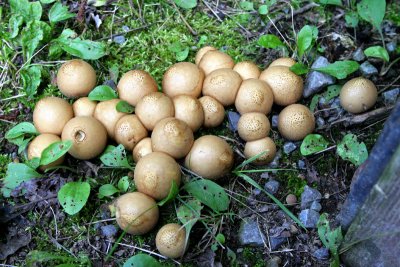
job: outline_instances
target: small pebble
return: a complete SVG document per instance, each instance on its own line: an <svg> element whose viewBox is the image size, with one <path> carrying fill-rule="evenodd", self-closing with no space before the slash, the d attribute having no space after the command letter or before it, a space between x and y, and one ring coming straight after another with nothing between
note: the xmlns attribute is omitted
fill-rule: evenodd
<svg viewBox="0 0 400 267"><path fill-rule="evenodd" d="M119 36L114 36L113 41L118 44L123 44L126 40L124 36L122 35L117 35Z"/></svg>
<svg viewBox="0 0 400 267"><path fill-rule="evenodd" d="M106 80L104 83L104 85L110 86L112 89L116 90L116 85L114 81L112 80Z"/></svg>
<svg viewBox="0 0 400 267"><path fill-rule="evenodd" d="M271 120L272 124L271 122L272 126L272 128L275 128L275 130L278 126L278 115L273 115Z"/></svg>
<svg viewBox="0 0 400 267"><path fill-rule="evenodd" d="M302 194L301 195L301 209L306 209L310 208L310 207L314 201L320 202L319 201L321 200L322 196L320 192L316 189L310 187L306 185Z"/></svg>
<svg viewBox="0 0 400 267"><path fill-rule="evenodd" d="M292 224L290 227L290 233L293 234L297 234L299 232L297 227L296 226Z"/></svg>
<svg viewBox="0 0 400 267"><path fill-rule="evenodd" d="M392 42L387 43L386 46L387 51L390 53L395 51L397 46L395 42L392 41Z"/></svg>
<svg viewBox="0 0 400 267"><path fill-rule="evenodd" d="M329 250L327 248L323 247L324 248L317 249L312 255L319 260L327 260L329 257Z"/></svg>
<svg viewBox="0 0 400 267"><path fill-rule="evenodd" d="M285 237L270 237L271 250L275 250L279 248L281 245L287 241L287 238Z"/></svg>
<svg viewBox="0 0 400 267"><path fill-rule="evenodd" d="M359 47L353 54L352 59L353 57L353 60L360 62L364 60L365 60L365 55L363 51L362 47Z"/></svg>
<svg viewBox="0 0 400 267"><path fill-rule="evenodd" d="M236 132L237 130L237 128L238 122L240 118L240 114L236 112L229 111L228 114L229 127L232 132Z"/></svg>
<svg viewBox="0 0 400 267"><path fill-rule="evenodd" d="M316 122L317 126L320 127L324 126L325 124L325 120L321 117L317 117Z"/></svg>
<svg viewBox="0 0 400 267"><path fill-rule="evenodd" d="M319 213L315 211L310 209L305 209L307 210L302 210L300 214L299 215L299 219L303 224L306 228L316 228L320 215Z"/></svg>
<svg viewBox="0 0 400 267"><path fill-rule="evenodd" d="M270 180L272 181L268 181L264 186L264 189L269 193L273 195L276 194L279 189L280 184L279 182L275 180Z"/></svg>
<svg viewBox="0 0 400 267"><path fill-rule="evenodd" d="M101 234L106 237L110 238L116 235L117 231L117 228L113 225L104 225L106 226L101 226Z"/></svg>
<svg viewBox="0 0 400 267"><path fill-rule="evenodd" d="M320 205L319 201L313 201L310 208L311 209L318 212L322 209L321 203Z"/></svg>
<svg viewBox="0 0 400 267"><path fill-rule="evenodd" d="M289 205L295 205L297 202L297 198L294 194L290 194L288 195L287 195L286 199L286 203Z"/></svg>
<svg viewBox="0 0 400 267"><path fill-rule="evenodd" d="M290 142L285 142L283 146L283 150L285 154L289 154L294 151L297 147L295 143L288 141Z"/></svg>
<svg viewBox="0 0 400 267"><path fill-rule="evenodd" d="M306 169L306 165L304 161L303 160L299 160L297 164L299 169L304 169L302 170Z"/></svg>
<svg viewBox="0 0 400 267"><path fill-rule="evenodd" d="M385 92L382 94L384 103L387 105L391 105L396 103L400 93L400 88L396 88Z"/></svg>
<svg viewBox="0 0 400 267"><path fill-rule="evenodd" d="M122 30L126 32L130 30L130 28L128 26L124 25L123 27L122 25Z"/></svg>
<svg viewBox="0 0 400 267"><path fill-rule="evenodd" d="M281 265L281 259L277 256L272 257L270 260L269 259L266 263L266 267L279 267L280 263Z"/></svg>
<svg viewBox="0 0 400 267"><path fill-rule="evenodd" d="M378 74L378 71L376 67L372 65L369 61L366 61L360 65L360 69L361 73L365 76L369 76Z"/></svg>
<svg viewBox="0 0 400 267"><path fill-rule="evenodd" d="M269 179L270 177L269 172L265 172L263 173L262 173L260 177L264 179Z"/></svg>

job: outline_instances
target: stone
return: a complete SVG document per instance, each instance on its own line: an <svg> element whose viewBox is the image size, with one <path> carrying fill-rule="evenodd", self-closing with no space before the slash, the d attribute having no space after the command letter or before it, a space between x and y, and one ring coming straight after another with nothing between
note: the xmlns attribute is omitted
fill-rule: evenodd
<svg viewBox="0 0 400 267"><path fill-rule="evenodd" d="M310 207L310 209L311 209L318 212L321 211L322 207L320 203L317 201L313 201Z"/></svg>
<svg viewBox="0 0 400 267"><path fill-rule="evenodd" d="M299 215L299 219L303 224L306 228L316 228L320 215L319 213L313 210L309 209L305 209L304 211L303 209Z"/></svg>
<svg viewBox="0 0 400 267"><path fill-rule="evenodd" d="M112 80L106 80L104 83L104 85L110 86L112 89L116 90L116 85L114 81Z"/></svg>
<svg viewBox="0 0 400 267"><path fill-rule="evenodd" d="M113 225L104 225L106 226L101 226L100 231L101 229L101 235L102 235L108 238L114 237L117 233L117 228Z"/></svg>
<svg viewBox="0 0 400 267"><path fill-rule="evenodd" d="M277 256L275 256L273 257L266 262L266 267L279 267L280 263L281 265L281 259Z"/></svg>
<svg viewBox="0 0 400 267"><path fill-rule="evenodd" d="M237 130L237 128L238 122L240 118L240 114L236 112L230 111L229 110L228 115L229 127L232 132L236 132Z"/></svg>
<svg viewBox="0 0 400 267"><path fill-rule="evenodd" d="M116 35L118 36L114 36L113 41L118 44L123 44L126 40L124 36L122 35Z"/></svg>
<svg viewBox="0 0 400 267"><path fill-rule="evenodd" d="M255 197L256 196L260 195L261 191L260 189L256 188L255 187L252 191L252 193Z"/></svg>
<svg viewBox="0 0 400 267"><path fill-rule="evenodd" d="M279 163L281 156L282 158L282 154L281 150L278 150L272 162L270 163L269 163L268 167L272 168L276 168L279 167ZM278 171L272 171L272 173L276 173Z"/></svg>
<svg viewBox="0 0 400 267"><path fill-rule="evenodd" d="M320 127L324 126L325 124L325 120L321 117L317 117L316 122L317 126Z"/></svg>
<svg viewBox="0 0 400 267"><path fill-rule="evenodd" d="M301 169L305 170L306 169L306 165L305 161L301 160L298 160L298 161L297 165L299 169Z"/></svg>
<svg viewBox="0 0 400 267"><path fill-rule="evenodd" d="M130 30L129 26L125 25L123 27L122 25L122 29L124 32L128 32Z"/></svg>
<svg viewBox="0 0 400 267"><path fill-rule="evenodd" d="M385 92L382 94L384 103L387 105L392 105L396 103L400 93L400 88L396 88Z"/></svg>
<svg viewBox="0 0 400 267"><path fill-rule="evenodd" d="M294 151L297 147L295 143L288 141L289 142L285 142L283 146L283 150L285 154L289 154Z"/></svg>
<svg viewBox="0 0 400 267"><path fill-rule="evenodd" d="M238 237L239 235L239 241L241 245L246 245L260 247L264 246L264 243L266 239L264 234L262 233L261 232L256 221L252 219L246 219L248 220L243 220L240 227Z"/></svg>
<svg viewBox="0 0 400 267"><path fill-rule="evenodd" d="M278 115L273 115L271 119L271 123L273 129L274 128L276 129L278 126Z"/></svg>
<svg viewBox="0 0 400 267"><path fill-rule="evenodd" d="M265 172L261 174L260 177L264 179L269 179L270 177L269 172Z"/></svg>
<svg viewBox="0 0 400 267"><path fill-rule="evenodd" d="M319 260L325 260L329 259L329 249L328 249L324 247L322 248L320 248L313 252L312 255L315 258Z"/></svg>
<svg viewBox="0 0 400 267"><path fill-rule="evenodd" d="M274 180L271 180L266 183L265 182L264 188L267 192L273 195L276 194L279 189L280 183L278 181Z"/></svg>
<svg viewBox="0 0 400 267"><path fill-rule="evenodd" d="M369 61L366 61L360 65L360 70L364 77L365 76L369 76L378 74L378 71L376 67L372 65Z"/></svg>
<svg viewBox="0 0 400 267"><path fill-rule="evenodd" d="M303 96L306 98L311 96L319 92L326 87L330 85L335 84L336 80L335 78L327 74L322 73L317 71L310 71L307 76L304 87ZM311 67L311 68L315 68L324 67L330 64L326 57L319 56L314 62Z"/></svg>
<svg viewBox="0 0 400 267"><path fill-rule="evenodd" d="M302 210L310 208L313 202L316 201L320 201L320 200L322 197L321 193L317 190L306 185L302 194L301 195L301 208Z"/></svg>
<svg viewBox="0 0 400 267"><path fill-rule="evenodd" d="M353 60L360 62L365 60L366 57L363 51L362 47L359 47L353 54L352 56Z"/></svg>
<svg viewBox="0 0 400 267"><path fill-rule="evenodd" d="M286 237L270 237L269 239L271 247L272 252L273 251L277 249L284 243L288 240L287 239Z"/></svg>
<svg viewBox="0 0 400 267"><path fill-rule="evenodd" d="M397 44L394 42L392 41L386 44L386 48L389 53L391 53L395 51L397 47Z"/></svg>

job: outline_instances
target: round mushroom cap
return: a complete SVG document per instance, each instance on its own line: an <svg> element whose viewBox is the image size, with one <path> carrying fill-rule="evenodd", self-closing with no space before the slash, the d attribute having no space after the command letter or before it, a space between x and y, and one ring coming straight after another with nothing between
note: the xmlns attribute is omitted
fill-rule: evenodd
<svg viewBox="0 0 400 267"><path fill-rule="evenodd" d="M238 91L235 101L235 106L237 110L240 114L251 112L259 112L265 114L269 114L271 110L274 100L274 96L271 89L266 82L258 79L249 79L244 81L243 81Z"/></svg>
<svg viewBox="0 0 400 267"><path fill-rule="evenodd" d="M107 101L99 102L97 105L94 113L94 117L102 123L106 129L109 137L113 139L114 137L114 132L115 126L120 118L127 114L122 112L117 111L116 106L122 100L118 99L112 99Z"/></svg>
<svg viewBox="0 0 400 267"><path fill-rule="evenodd" d="M263 138L268 136L270 129L270 123L266 115L262 113L254 112L246 113L241 116L238 122L238 133L241 138L246 141L252 141Z"/></svg>
<svg viewBox="0 0 400 267"><path fill-rule="evenodd" d="M173 157L173 158L178 159L185 157L188 153L193 145L194 139L193 133L189 126L184 122L176 118L165 118L157 123L152 133L151 137L152 147L153 151L158 151L166 153Z"/></svg>
<svg viewBox="0 0 400 267"><path fill-rule="evenodd" d="M125 73L121 78L117 86L117 88L120 99L127 101L131 106L136 106L138 102L142 99L142 97L152 92L157 92L158 88L157 84L153 77L147 72L142 70L132 70Z"/></svg>
<svg viewBox="0 0 400 267"><path fill-rule="evenodd" d="M165 72L162 83L163 92L168 96L172 98L179 95L188 95L196 98L200 96L202 88L204 77L204 72L196 65L192 63L188 62L181 62L173 65Z"/></svg>
<svg viewBox="0 0 400 267"><path fill-rule="evenodd" d="M295 103L302 98L303 90L303 81L301 77L289 70L289 67L285 66L275 66L268 68L262 72L259 78L260 80L264 80L269 85L272 90L274 97L274 102L279 105L286 106Z"/></svg>
<svg viewBox="0 0 400 267"><path fill-rule="evenodd" d="M248 61L241 61L243 62L239 62L234 66L233 70L237 72L241 76L242 80L245 80L253 78L258 79L258 78L260 74L260 70L257 65L252 62Z"/></svg>
<svg viewBox="0 0 400 267"><path fill-rule="evenodd" d="M152 148L151 139L150 137L147 137L143 139L134 147L132 154L133 154L133 158L136 163L143 157L153 152Z"/></svg>
<svg viewBox="0 0 400 267"><path fill-rule="evenodd" d="M281 112L278 117L278 129L282 136L289 140L296 141L301 140L309 134L313 132L315 128L315 119L313 114L308 107L300 104L293 104L284 108Z"/></svg>
<svg viewBox="0 0 400 267"><path fill-rule="evenodd" d="M205 46L198 50L197 54L196 52L195 60L195 64L198 65L199 65L200 62L205 53L209 52L210 51L216 51L217 49L211 46Z"/></svg>
<svg viewBox="0 0 400 267"><path fill-rule="evenodd" d="M223 106L219 101L212 97L208 96L204 96L200 98L199 99L199 100L202 106L204 114L204 127L216 127L220 125L223 122L225 114L225 110Z"/></svg>
<svg viewBox="0 0 400 267"><path fill-rule="evenodd" d="M140 192L130 192L132 193L127 193L121 196L117 199L115 204L116 212L116 219L118 224L120 228L130 234L137 235L141 235L146 233L153 229L157 223L159 216L159 210L155 200L148 196Z"/></svg>
<svg viewBox="0 0 400 267"><path fill-rule="evenodd" d="M123 116L119 119L116 125L114 130L115 140L118 144L122 144L126 149L131 150L136 146L136 144L144 138L148 136L148 132L139 119L136 115L131 114Z"/></svg>
<svg viewBox="0 0 400 267"><path fill-rule="evenodd" d="M156 238L156 246L160 253L165 256L171 258L178 258L182 256L185 252L186 232L184 227L174 223L164 225L157 233Z"/></svg>
<svg viewBox="0 0 400 267"><path fill-rule="evenodd" d="M60 136L65 125L69 120L73 118L73 110L71 105L65 100L61 98L55 97L46 97L37 102L33 112L33 122L38 132L43 133L48 133Z"/></svg>
<svg viewBox="0 0 400 267"><path fill-rule="evenodd" d="M134 179L137 190L157 200L161 200L169 195L173 180L179 188L181 181L181 170L179 164L170 156L162 152L153 152L140 159L135 168L134 175Z"/></svg>
<svg viewBox="0 0 400 267"><path fill-rule="evenodd" d="M281 58L279 58L270 63L269 67L278 66L285 66L290 68L291 67L295 64L296 64L296 61L291 58L285 57Z"/></svg>
<svg viewBox="0 0 400 267"><path fill-rule="evenodd" d="M204 120L204 114L202 105L199 100L193 97L185 95L181 95L173 98L174 107L175 111L175 117L187 123L193 132L197 131L203 124Z"/></svg>
<svg viewBox="0 0 400 267"><path fill-rule="evenodd" d="M259 165L263 165L267 164L273 160L275 156L276 152L276 146L273 140L269 137L265 137L265 138L247 142L245 145L244 154L247 159L248 159L257 155L263 152L265 152L265 154L263 154L254 161L253 160L252 164Z"/></svg>
<svg viewBox="0 0 400 267"><path fill-rule="evenodd" d="M171 98L160 92L155 92L148 94L141 99L137 104L135 108L135 113L146 128L151 131L159 121L165 118L172 117L175 115L174 108L174 104Z"/></svg>
<svg viewBox="0 0 400 267"><path fill-rule="evenodd" d="M341 90L340 95L340 102L342 107L347 111L355 114L363 112L369 109L375 105L377 98L378 93L376 87L373 82L368 79L362 77L358 77L352 79L345 83Z"/></svg>
<svg viewBox="0 0 400 267"><path fill-rule="evenodd" d="M84 96L87 96L90 92L95 87L96 83L96 75L95 71L91 65L84 61L80 59L74 59L66 62L61 66L57 74L57 85L60 90L65 96L73 98Z"/></svg>
<svg viewBox="0 0 400 267"><path fill-rule="evenodd" d="M232 149L226 141L219 137L211 135L206 135L197 139L194 143L192 148L188 154L185 159L185 166L192 171L196 173L204 178L208 179L215 180L223 176L228 173L231 169L233 165L234 161L234 157Z"/></svg>
<svg viewBox="0 0 400 267"><path fill-rule="evenodd" d="M199 63L199 67L203 70L206 76L210 74L212 72L218 69L227 68L232 69L234 66L234 62L232 58L230 56L223 52L216 50L212 50L205 53Z"/></svg>
<svg viewBox="0 0 400 267"><path fill-rule="evenodd" d="M30 160L36 157L36 158L40 158L43 151L44 150L49 146L54 143L62 141L60 140L62 139L58 136L53 134L41 134L37 136L30 142L30 143L27 150L27 155L29 160ZM57 166L62 164L64 160L64 155L52 163L46 165L40 166L40 170L44 171L45 170L51 167Z"/></svg>
<svg viewBox="0 0 400 267"><path fill-rule="evenodd" d="M87 97L81 97L74 102L72 106L73 107L74 115L75 117L82 116L93 116L97 103L98 102L94 101L91 100Z"/></svg>
<svg viewBox="0 0 400 267"><path fill-rule="evenodd" d="M234 104L237 93L240 86L242 82L240 75L235 71L231 69L225 68L223 69L219 69L212 72L205 78L202 91L203 95L211 96L218 100L222 105L227 106Z"/></svg>
<svg viewBox="0 0 400 267"><path fill-rule="evenodd" d="M64 128L61 136L63 141L68 140L72 140L72 146L68 152L71 155L75 158L85 160L94 158L102 153L105 148L107 144L107 132L105 128L98 120L93 117L87 116L82 117L76 117L72 119L66 124Z"/></svg>

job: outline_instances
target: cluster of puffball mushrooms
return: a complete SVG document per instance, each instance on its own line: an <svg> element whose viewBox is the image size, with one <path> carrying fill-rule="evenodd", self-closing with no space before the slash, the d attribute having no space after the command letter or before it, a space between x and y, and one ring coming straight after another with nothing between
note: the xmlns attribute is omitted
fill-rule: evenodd
<svg viewBox="0 0 400 267"><path fill-rule="evenodd" d="M110 138L133 153L135 164L134 179L137 191L122 195L115 202L117 224L129 234L140 235L148 232L158 223L159 211L155 201L167 197L173 180L179 186L181 182L181 169L177 161L182 159L186 168L207 179L216 180L229 172L233 165L234 155L232 149L224 139L213 135L202 136L195 140L193 134L201 127L216 127L224 121L225 107L234 105L241 116L238 122L238 134L245 142L244 155L248 158L264 153L252 163L260 165L269 163L275 157L276 149L274 141L269 137L270 123L267 117L274 103L284 107L279 115L278 129L282 136L290 140L301 140L315 129L314 115L306 106L296 103L301 99L303 92L303 79L288 69L296 62L290 58L281 58L274 61L262 73L254 63L246 61L235 64L231 57L213 47L207 46L196 52L195 64L188 62L175 63L165 72L162 83L162 93L158 89L157 83L150 74L142 70L131 70L123 75L117 85L119 98L100 102L91 101L87 96L96 85L96 72L86 61L76 59L68 61L61 66L57 75L57 86L66 97L76 99L72 106L64 99L56 97L47 97L40 100L35 107L33 115L34 125L40 133L28 146L28 158L40 157L43 150L51 144L63 140L70 140L74 143L68 153L75 158L85 160L95 158L103 152ZM341 92L340 98L343 108L352 113L359 113L375 105L377 90L373 83L363 78L355 78L346 83ZM160 229L156 237L156 245L161 254L173 258L181 257L185 251L185 229L177 224L167 224ZM135 107L135 115L117 111L116 106L122 99ZM48 165L41 166L41 170L61 164L64 157Z"/></svg>

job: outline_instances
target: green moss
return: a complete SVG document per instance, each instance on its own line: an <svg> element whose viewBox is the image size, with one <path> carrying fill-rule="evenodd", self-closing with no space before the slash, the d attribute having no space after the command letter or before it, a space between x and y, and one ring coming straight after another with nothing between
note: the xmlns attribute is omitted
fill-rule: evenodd
<svg viewBox="0 0 400 267"><path fill-rule="evenodd" d="M386 17L388 20L392 21L395 25L399 27L400 25L400 7L398 3L394 1L395 2L393 2L387 6Z"/></svg>
<svg viewBox="0 0 400 267"><path fill-rule="evenodd" d="M260 250L258 250L248 247L244 247L242 252L243 262L252 266L265 266L264 256L262 254Z"/></svg>

